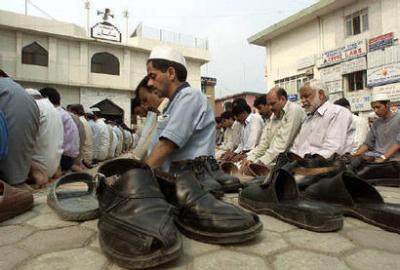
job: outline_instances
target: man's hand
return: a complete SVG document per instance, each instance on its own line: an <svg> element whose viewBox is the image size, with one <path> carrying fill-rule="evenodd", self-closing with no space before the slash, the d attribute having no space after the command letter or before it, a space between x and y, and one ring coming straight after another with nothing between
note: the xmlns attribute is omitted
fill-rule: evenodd
<svg viewBox="0 0 400 270"><path fill-rule="evenodd" d="M171 141L165 138L161 138L157 144L156 144L148 158L147 157L146 163L153 169L155 169L161 167L170 154L171 154L176 147L176 145Z"/></svg>

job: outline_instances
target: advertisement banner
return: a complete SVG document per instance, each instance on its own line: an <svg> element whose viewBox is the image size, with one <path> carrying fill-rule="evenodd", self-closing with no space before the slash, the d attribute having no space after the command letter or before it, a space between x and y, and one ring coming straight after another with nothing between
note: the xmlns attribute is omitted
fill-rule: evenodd
<svg viewBox="0 0 400 270"><path fill-rule="evenodd" d="M396 102L400 101L400 83L396 83L394 84L390 84L382 86L374 87L372 91L373 94L379 94L377 93L387 94L392 102Z"/></svg>
<svg viewBox="0 0 400 270"><path fill-rule="evenodd" d="M339 48L325 52L322 55L322 60L321 67L331 65L342 62L346 60L349 60L353 58L357 58L366 55L367 51L367 47L366 42L365 40L362 40L355 42Z"/></svg>
<svg viewBox="0 0 400 270"><path fill-rule="evenodd" d="M370 52L382 49L388 47L392 46L393 44L394 33L392 32L390 33L389 33L382 35L369 39L368 43L368 47L369 51Z"/></svg>
<svg viewBox="0 0 400 270"><path fill-rule="evenodd" d="M367 68L367 64L366 57L363 57L359 58L348 61L341 63L342 67L342 74L348 74L359 71L366 70Z"/></svg>
<svg viewBox="0 0 400 270"><path fill-rule="evenodd" d="M345 94L345 98L350 102L352 111L354 112L371 110L371 104L370 106L371 98L371 90L359 90L361 91L346 92Z"/></svg>
<svg viewBox="0 0 400 270"><path fill-rule="evenodd" d="M397 64L385 65L381 67L380 67L369 69L367 72L367 81L368 87L373 87L392 83L399 82L400 82L400 63L395 63Z"/></svg>

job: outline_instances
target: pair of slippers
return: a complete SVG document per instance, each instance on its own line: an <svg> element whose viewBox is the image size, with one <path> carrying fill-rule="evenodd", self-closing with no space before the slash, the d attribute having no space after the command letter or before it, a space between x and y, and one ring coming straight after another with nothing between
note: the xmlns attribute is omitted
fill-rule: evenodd
<svg viewBox="0 0 400 270"><path fill-rule="evenodd" d="M400 205L385 203L378 191L364 180L360 178L350 171L342 171L330 177L321 179L317 182L309 186L301 193L300 193L294 177L287 171L283 169L279 169L268 182L261 185L251 185L243 190L239 196L239 204L244 207L257 213L270 215L289 223L308 230L319 232L327 232L340 230L343 226L343 215L357 218L363 221L382 228L389 231L400 233Z"/></svg>

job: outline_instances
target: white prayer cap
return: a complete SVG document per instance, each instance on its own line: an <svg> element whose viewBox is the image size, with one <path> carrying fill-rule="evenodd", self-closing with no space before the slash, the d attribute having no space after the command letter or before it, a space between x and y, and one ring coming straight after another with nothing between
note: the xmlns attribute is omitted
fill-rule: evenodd
<svg viewBox="0 0 400 270"><path fill-rule="evenodd" d="M38 90L31 88L26 88L27 93L32 96L41 96L41 94Z"/></svg>
<svg viewBox="0 0 400 270"><path fill-rule="evenodd" d="M101 110L97 107L92 107L91 110L93 113L96 112L101 112Z"/></svg>
<svg viewBox="0 0 400 270"><path fill-rule="evenodd" d="M390 99L387 94L380 93L378 94L373 94L372 97L371 102L382 101L390 101Z"/></svg>
<svg viewBox="0 0 400 270"><path fill-rule="evenodd" d="M85 114L92 114L93 115L94 114L92 110L90 108L86 108L85 106L84 110Z"/></svg>
<svg viewBox="0 0 400 270"><path fill-rule="evenodd" d="M182 53L175 49L170 47L165 46L161 46L159 47L155 47L151 52L150 56L148 60L155 59L159 59L168 60L183 65L186 69L186 61Z"/></svg>

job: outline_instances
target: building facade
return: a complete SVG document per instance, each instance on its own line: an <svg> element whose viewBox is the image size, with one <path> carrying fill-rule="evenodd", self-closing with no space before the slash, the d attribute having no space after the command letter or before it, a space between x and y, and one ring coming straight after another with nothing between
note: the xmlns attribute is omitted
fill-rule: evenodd
<svg viewBox="0 0 400 270"><path fill-rule="evenodd" d="M46 86L52 86L59 90L63 106L70 104L79 103L86 107L90 107L107 99L122 109L124 123L131 124L131 101L134 96L134 91L137 85L146 74L146 62L152 48L166 43L154 39L136 36L131 38L125 43L115 42L89 37L84 29L73 24L56 21L4 11L0 11L0 67L12 78L23 86L39 89ZM188 83L201 90L200 67L209 60L209 53L207 48L196 48L169 43L167 45L177 47L184 55L187 61L188 71Z"/></svg>
<svg viewBox="0 0 400 270"><path fill-rule="evenodd" d="M353 111L361 113L370 111L370 99L373 92L388 93L396 105L400 102L400 47L398 39L400 32L400 1L396 0L322 0L317 3L280 22L275 24L252 36L247 40L252 44L266 47L266 69L265 73L268 86L277 85L284 87L292 100L299 100L299 87L305 82L314 78L320 79L325 82L328 87L330 99L333 101L344 96L350 101Z"/></svg>
<svg viewBox="0 0 400 270"><path fill-rule="evenodd" d="M215 116L219 116L225 111L231 111L232 109L232 103L235 99L240 98L241 98L245 99L247 103L250 107L252 111L252 112L256 112L257 110L258 109L254 108L253 104L256 98L263 94L262 93L250 92L242 92L244 93L234 94L236 95L227 96L215 100L215 111L214 109Z"/></svg>

